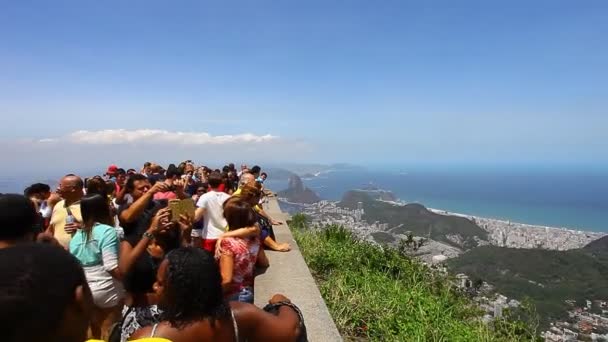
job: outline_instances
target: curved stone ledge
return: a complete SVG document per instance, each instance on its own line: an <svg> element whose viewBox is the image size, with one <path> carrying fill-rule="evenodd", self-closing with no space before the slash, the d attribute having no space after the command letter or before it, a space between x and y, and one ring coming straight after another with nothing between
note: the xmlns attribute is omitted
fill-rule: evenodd
<svg viewBox="0 0 608 342"><path fill-rule="evenodd" d="M278 242L289 242L293 249L286 253L266 251L270 264L269 268L255 277L255 303L259 308L267 304L269 299L273 294L280 293L285 295L302 310L307 328L309 342L330 342L343 340L340 335L316 284L294 239L286 223L289 218L288 214L282 212L275 197L270 197L264 205L265 211L276 220L285 224L273 227Z"/></svg>

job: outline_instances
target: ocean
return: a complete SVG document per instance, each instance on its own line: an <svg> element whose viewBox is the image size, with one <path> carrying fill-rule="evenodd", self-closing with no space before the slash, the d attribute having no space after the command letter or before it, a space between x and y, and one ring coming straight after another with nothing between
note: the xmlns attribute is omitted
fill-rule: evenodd
<svg viewBox="0 0 608 342"><path fill-rule="evenodd" d="M416 165L412 166L374 167L344 170L340 168L327 172L323 172L317 177L303 179L304 184L319 194L324 199L339 201L346 191L371 185L393 192L401 201L421 203L427 207L465 214L531 224L603 232L608 232L608 165L586 165L569 166L559 165L537 165L493 166ZM22 192L27 185L37 181L47 183L54 187L61 174L48 174L44 176L31 174L17 174L11 177L0 177L0 193L11 192ZM287 179L273 180L271 173L266 185L277 192L287 187Z"/></svg>
<svg viewBox="0 0 608 342"><path fill-rule="evenodd" d="M393 192L400 200L420 203L428 207L453 212L530 224L603 232L608 232L608 167L567 167L555 166L521 167L406 167L388 169L342 170L331 171L310 179L303 179L304 184L319 194L322 198L330 200L339 200L346 191L371 185ZM266 185L271 189L279 190L287 187L287 181L271 181L272 174Z"/></svg>

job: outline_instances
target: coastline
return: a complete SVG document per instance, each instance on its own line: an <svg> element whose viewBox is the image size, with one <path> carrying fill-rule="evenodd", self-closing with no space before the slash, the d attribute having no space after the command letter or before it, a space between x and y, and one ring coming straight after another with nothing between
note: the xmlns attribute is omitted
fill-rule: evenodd
<svg viewBox="0 0 608 342"><path fill-rule="evenodd" d="M488 232L488 238L491 244L502 247L519 248L537 248L557 250L566 250L582 248L589 243L602 237L608 235L608 233L596 232L572 229L564 227L555 227L539 225L534 225L522 223L451 212L444 210L433 208L427 208L428 210L437 214L463 217L469 219L480 227Z"/></svg>
<svg viewBox="0 0 608 342"><path fill-rule="evenodd" d="M488 233L488 242L492 245L511 248L537 248L553 250L568 250L581 248L585 246L589 243L602 237L608 235L608 233L579 230L562 227L555 227L539 225L535 225L459 213L449 211L435 208L426 208L432 212L441 215L445 215L462 217L472 221ZM296 206L301 208L305 208L311 205L290 202L283 198L279 198L279 201L290 206ZM398 206L403 206L410 203L401 201L379 200L383 202ZM329 201L336 204L340 201Z"/></svg>

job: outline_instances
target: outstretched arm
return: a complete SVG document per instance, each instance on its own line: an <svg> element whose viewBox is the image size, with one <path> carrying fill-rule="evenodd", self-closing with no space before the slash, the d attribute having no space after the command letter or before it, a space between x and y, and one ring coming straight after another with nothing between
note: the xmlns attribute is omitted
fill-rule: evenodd
<svg viewBox="0 0 608 342"><path fill-rule="evenodd" d="M258 235L260 234L260 229L258 224L256 223L254 226L241 228L235 230L231 230L222 234L220 238L236 237L243 238Z"/></svg>
<svg viewBox="0 0 608 342"><path fill-rule="evenodd" d="M146 208L153 197L155 193L164 191L168 190L168 186L163 182L157 182L152 188L138 199L126 209L121 212L119 218L121 223L130 223L136 220L143 212Z"/></svg>
<svg viewBox="0 0 608 342"><path fill-rule="evenodd" d="M249 341L268 341L272 342L287 341L295 341L300 332L299 329L300 318L294 309L288 306L281 306L277 315L270 314L262 310L251 304L236 302L229 303L233 309L239 325L239 331L243 330L244 336ZM276 293L268 303L290 302L289 299L282 295Z"/></svg>

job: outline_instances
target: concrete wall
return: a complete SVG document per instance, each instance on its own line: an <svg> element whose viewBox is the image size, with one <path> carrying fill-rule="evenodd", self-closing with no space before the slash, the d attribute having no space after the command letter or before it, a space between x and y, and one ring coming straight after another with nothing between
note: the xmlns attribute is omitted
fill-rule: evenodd
<svg viewBox="0 0 608 342"><path fill-rule="evenodd" d="M259 307L264 307L273 294L280 293L287 297L302 310L310 342L330 342L343 340L340 335L313 278L295 241L286 223L289 218L288 214L282 212L276 199L271 197L264 206L265 211L275 220L283 222L283 225L274 226L274 230L278 243L288 242L293 248L290 252L281 252L265 251L270 261L270 266L263 274L259 274L255 279L255 304Z"/></svg>

